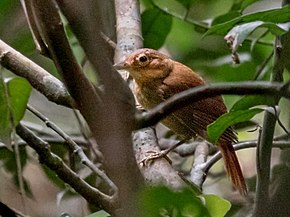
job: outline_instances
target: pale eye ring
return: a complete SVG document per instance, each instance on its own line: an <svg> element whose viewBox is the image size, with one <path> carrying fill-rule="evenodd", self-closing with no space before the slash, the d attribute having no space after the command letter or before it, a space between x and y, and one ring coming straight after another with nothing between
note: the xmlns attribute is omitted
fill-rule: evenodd
<svg viewBox="0 0 290 217"><path fill-rule="evenodd" d="M141 54L143 55L138 56L137 60L139 64L139 65L144 66L148 64L149 63L149 59L148 56L145 55L145 54Z"/></svg>

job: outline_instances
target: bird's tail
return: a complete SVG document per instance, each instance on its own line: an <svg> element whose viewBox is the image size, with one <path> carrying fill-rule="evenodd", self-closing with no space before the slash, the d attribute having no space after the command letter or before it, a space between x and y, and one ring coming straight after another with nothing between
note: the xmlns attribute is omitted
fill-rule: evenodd
<svg viewBox="0 0 290 217"><path fill-rule="evenodd" d="M247 194L247 189L244 177L243 176L241 168L233 147L231 143L230 145L229 142L223 141L224 142L219 142L218 146L219 146L224 162L227 172L229 176L230 177L234 187L239 191L241 195L246 196Z"/></svg>

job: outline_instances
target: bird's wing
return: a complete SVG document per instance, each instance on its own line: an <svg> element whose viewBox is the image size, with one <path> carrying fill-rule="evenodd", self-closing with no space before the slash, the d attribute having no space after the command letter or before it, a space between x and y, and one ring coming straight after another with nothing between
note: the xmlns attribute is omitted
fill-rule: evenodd
<svg viewBox="0 0 290 217"><path fill-rule="evenodd" d="M195 101L193 101L190 105L175 112L172 115L183 127L188 129L188 133L193 131L202 137L207 138L206 132L207 126L213 122L222 115L227 112L226 107L221 96L217 96ZM195 73L189 68L179 63L178 63L167 78L165 78L161 87L160 92L164 100L165 100L178 93L197 86L204 85L205 83L199 75ZM233 142L236 141L236 136L232 129L233 128L228 128L223 135L222 139Z"/></svg>

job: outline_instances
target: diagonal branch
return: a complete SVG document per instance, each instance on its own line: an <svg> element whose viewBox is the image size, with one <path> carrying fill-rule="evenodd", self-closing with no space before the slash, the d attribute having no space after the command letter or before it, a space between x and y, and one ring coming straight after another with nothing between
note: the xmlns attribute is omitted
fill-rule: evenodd
<svg viewBox="0 0 290 217"><path fill-rule="evenodd" d="M16 128L17 133L23 140L27 142L27 144L35 150L39 156L40 162L46 165L58 175L63 181L67 183L85 198L89 202L99 207L102 207L106 209L110 209L115 206L116 206L116 202L114 198L105 194L101 192L97 189L91 186L83 180L62 161L58 156L51 153L48 143L47 143L38 137L31 131L25 127L20 123Z"/></svg>
<svg viewBox="0 0 290 217"><path fill-rule="evenodd" d="M50 57L49 51L47 47L47 46L43 40L39 31L37 27L37 24L33 15L33 11L32 2L31 0L21 0L21 2L29 27L37 50L42 54L46 56Z"/></svg>
<svg viewBox="0 0 290 217"><path fill-rule="evenodd" d="M157 123L162 119L167 116L171 113L181 108L186 106L195 101L219 95L226 94L244 95L249 94L259 95L280 96L290 99L290 92L289 88L285 89L283 83L257 82L237 82L233 83L223 83L210 86L206 85L190 89L175 95L166 101L161 103L154 108L144 113L137 115L137 119L138 121L136 127L138 129L146 127L151 126Z"/></svg>
<svg viewBox="0 0 290 217"><path fill-rule="evenodd" d="M26 78L33 87L45 96L47 97L47 99L57 104L62 105L69 107L73 106L73 101L62 82L56 78L48 72L26 57L21 54L2 41L0 39L0 64L15 74L24 78Z"/></svg>
<svg viewBox="0 0 290 217"><path fill-rule="evenodd" d="M113 191L112 197L116 197L118 192L118 190L114 183L112 182L106 174L94 165L84 152L82 148L69 136L55 124L52 122L46 117L34 108L29 105L27 105L27 109L36 116L43 121L46 125L46 126L50 128L63 138L67 143L74 153L77 153L83 164L87 166L90 170L100 177L111 189L112 193Z"/></svg>

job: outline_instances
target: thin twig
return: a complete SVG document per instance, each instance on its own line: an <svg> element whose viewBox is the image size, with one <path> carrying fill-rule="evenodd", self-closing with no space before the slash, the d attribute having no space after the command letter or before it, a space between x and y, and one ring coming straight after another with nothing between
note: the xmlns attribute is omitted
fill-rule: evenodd
<svg viewBox="0 0 290 217"><path fill-rule="evenodd" d="M88 167L92 171L102 179L111 189L113 193L112 197L113 196L116 196L118 192L118 188L116 186L103 171L99 170L89 159L84 153L82 148L74 142L70 136L69 136L63 131L55 124L52 122L46 117L30 105L27 105L27 109L35 115L45 123L47 127L51 128L54 131L63 138L67 142L69 146L73 151L75 153L77 153L82 163Z"/></svg>
<svg viewBox="0 0 290 217"><path fill-rule="evenodd" d="M257 80L260 76L267 65L272 58L274 54L274 49L269 55L258 68L256 71L256 72L255 76L253 80Z"/></svg>
<svg viewBox="0 0 290 217"><path fill-rule="evenodd" d="M92 142L88 137L85 131L85 127L81 119L80 115L75 108L74 110L73 108L73 111L79 126L81 134L86 141L87 143L86 142L87 146L91 149L90 150L94 155L96 159L100 162L104 161L103 160L103 156L101 152L96 148L98 147L94 147ZM97 146L96 144L95 146Z"/></svg>
<svg viewBox="0 0 290 217"><path fill-rule="evenodd" d="M47 46L43 40L39 31L37 27L33 13L32 1L30 0L21 0L21 3L30 29L36 48L41 54L50 58L50 54Z"/></svg>
<svg viewBox="0 0 290 217"><path fill-rule="evenodd" d="M19 187L21 196L21 200L23 207L24 213L27 214L27 208L25 199L26 193L24 186L24 183L22 171L22 167L20 157L19 145L18 142L14 142L14 152L16 161L17 173L17 178L19 183Z"/></svg>
<svg viewBox="0 0 290 217"><path fill-rule="evenodd" d="M202 169L205 174L207 174L210 169L216 162L222 158L220 151L219 151L211 157L203 166ZM250 141L246 141L238 143L233 146L236 151L250 148L256 148L257 146L257 141L255 140L248 140ZM290 141L274 141L273 143L273 147L283 149L290 148Z"/></svg>
<svg viewBox="0 0 290 217"><path fill-rule="evenodd" d="M106 35L102 32L100 32L101 36L105 41L106 42L114 49L116 48L116 43L113 41Z"/></svg>
<svg viewBox="0 0 290 217"><path fill-rule="evenodd" d="M281 121L281 118L280 120L278 112L276 108L277 107L273 107L277 121L279 125L288 136L289 138L290 134L290 133Z"/></svg>
<svg viewBox="0 0 290 217"><path fill-rule="evenodd" d="M49 144L44 141L38 137L31 131L22 125L20 123L16 128L17 133L24 141L38 153L40 162L46 165L58 175L63 181L67 183L86 199L89 203L94 204L99 207L103 207L104 209L109 210L113 208L111 207L116 207L118 202L116 197L109 196L103 193L90 185L82 179L63 162L61 158L51 152L50 149Z"/></svg>

